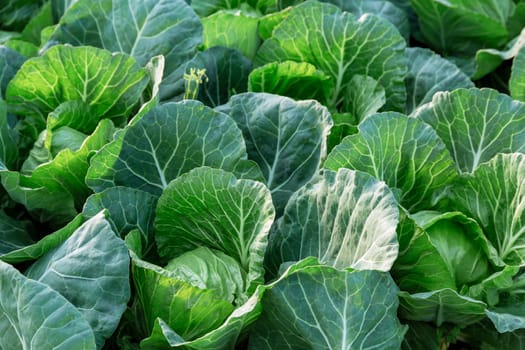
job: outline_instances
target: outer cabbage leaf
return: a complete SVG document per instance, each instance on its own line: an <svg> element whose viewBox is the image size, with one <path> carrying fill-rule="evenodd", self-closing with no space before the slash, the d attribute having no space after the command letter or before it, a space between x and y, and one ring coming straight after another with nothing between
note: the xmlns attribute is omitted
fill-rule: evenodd
<svg viewBox="0 0 525 350"><path fill-rule="evenodd" d="M274 204L278 213L281 213L291 195L306 183L317 173L321 161L326 155L326 139L332 125L331 117L326 108L314 101L304 101L296 102L288 98L264 93L248 93L233 96L225 110L237 123L243 134L246 144L248 157L259 165L263 173L266 184L271 191Z"/></svg>
<svg viewBox="0 0 525 350"><path fill-rule="evenodd" d="M483 164L471 175L460 179L451 189L450 198L457 208L478 221L488 239L496 249L501 259L507 264L520 266L525 265L525 155L520 153L500 154L487 163Z"/></svg>
<svg viewBox="0 0 525 350"><path fill-rule="evenodd" d="M0 255L0 260L13 264L35 260L54 249L61 244L75 232L79 228L83 221L82 215L78 215L65 226L54 232L45 236L37 242L29 245L27 245Z"/></svg>
<svg viewBox="0 0 525 350"><path fill-rule="evenodd" d="M237 180L233 174L217 169L201 167L181 176L170 183L159 199L155 221L155 232L159 255L166 259L174 258L187 251L202 246L219 250L236 259L246 275L246 287L249 293L255 291L255 285L263 283L263 260L267 242L267 237L275 215L269 190L261 183L250 180Z"/></svg>
<svg viewBox="0 0 525 350"><path fill-rule="evenodd" d="M409 114L420 106L431 101L433 96L440 91L452 91L458 88L470 88L475 86L469 77L450 61L445 59L428 49L415 47L413 48L407 48L406 52L408 57L408 73L406 78L407 92L407 104L406 113Z"/></svg>
<svg viewBox="0 0 525 350"><path fill-rule="evenodd" d="M52 39L75 45L89 45L104 48L113 52L124 52L135 58L139 64L143 66L154 56L164 55L166 59L165 76L169 75L185 62L195 55L198 47L202 41L202 27L198 17L191 8L182 0L100 0L94 5L91 0L78 0L70 7L62 17Z"/></svg>
<svg viewBox="0 0 525 350"><path fill-rule="evenodd" d="M400 292L399 295L400 300L399 315L402 318L415 321L419 321L432 322L439 326L446 322L456 324L462 327L475 323L486 317L485 315L486 303L459 294L453 290L447 288L424 293L410 294L406 292Z"/></svg>
<svg viewBox="0 0 525 350"><path fill-rule="evenodd" d="M196 98L208 106L215 107L227 103L232 95L247 91L248 85L248 76L252 68L252 62L243 56L239 51L222 47L213 47L205 51L200 52L191 60L185 64L185 72L189 72L191 68L202 69L206 69L206 78L204 82L199 85L198 93ZM185 85L185 91L191 88L186 80Z"/></svg>
<svg viewBox="0 0 525 350"><path fill-rule="evenodd" d="M385 181L389 187L397 192L399 203L411 212L431 207L434 203L434 198L458 175L453 160L444 144L433 129L421 121L393 112L372 115L359 125L359 134L348 136L337 146L330 153L325 163L326 168L334 170L342 168L347 168L366 172L380 180Z"/></svg>
<svg viewBox="0 0 525 350"><path fill-rule="evenodd" d="M28 278L19 273L14 267L0 261L0 311L4 315L0 319L0 346L4 349L44 348L62 350L76 349L83 350L91 350L95 348L95 339L90 326L82 314L69 302L61 295L46 285Z"/></svg>
<svg viewBox="0 0 525 350"><path fill-rule="evenodd" d="M179 103L167 103L152 109L132 125L127 128L121 141L122 135L95 156L87 175L86 182L97 193L109 187L118 186L130 187L146 191L159 196L171 180L194 168L206 165L232 171L249 169L253 164L247 160L245 144L240 131L233 120L225 114L217 112L196 101L186 101Z"/></svg>
<svg viewBox="0 0 525 350"><path fill-rule="evenodd" d="M398 253L398 243L396 233L399 214L397 202L388 187L368 174L341 168L337 173L329 170L315 178L292 196L285 209L284 214L271 234L267 255L269 266L275 271L283 262L298 261L309 256L316 256L323 263L341 269L350 267L361 270L370 269L385 271L390 270Z"/></svg>
<svg viewBox="0 0 525 350"><path fill-rule="evenodd" d="M83 215L88 218L92 217L103 210L107 210L107 219L116 233L123 238L133 229L139 229L146 257L150 250L154 249L153 223L157 201L157 197L147 192L132 188L119 186L117 187L111 187L99 193L91 195L86 201L83 208Z"/></svg>
<svg viewBox="0 0 525 350"><path fill-rule="evenodd" d="M374 349L378 348L391 349L399 349L407 328L400 324L396 314L398 305L397 293L398 289L388 274L375 271L339 271L331 267L311 264L311 266L293 267L289 270L276 282L271 285L262 298L263 312L254 327L249 344L249 349Z"/></svg>
<svg viewBox="0 0 525 350"><path fill-rule="evenodd" d="M98 347L101 348L105 341L115 330L125 309L130 296L129 273L129 259L128 250L124 242L114 234L105 216L101 213L88 220L79 228L63 243L36 261L26 272L26 276L49 286L61 294L80 310L93 329Z"/></svg>
<svg viewBox="0 0 525 350"><path fill-rule="evenodd" d="M421 119L432 126L448 148L460 171L470 173L476 170L480 164L489 160L499 153L521 152L525 151L525 130L523 126L525 119L525 104L512 100L509 96L490 89L458 89L451 92L436 93L433 98L432 102L415 111L414 116Z"/></svg>
<svg viewBox="0 0 525 350"><path fill-rule="evenodd" d="M34 115L41 117L36 121L43 124L39 128L44 129L44 121L48 114L54 110L62 103L67 101L80 100L91 107L91 112L95 115L120 120L128 115L136 104L149 79L146 71L138 66L134 59L124 54L112 54L108 51L91 47L73 47L58 45L46 51L43 56L33 58L27 61L12 80L7 89L7 101L12 112L23 115Z"/></svg>
<svg viewBox="0 0 525 350"><path fill-rule="evenodd" d="M350 12L357 17L361 17L363 14L368 13L376 15L392 23L408 43L410 35L410 26L406 12L397 6L395 2L382 0L354 0L350 1L342 0L320 0L323 2L331 3L339 7L344 11Z"/></svg>
<svg viewBox="0 0 525 350"><path fill-rule="evenodd" d="M411 3L419 18L419 24L423 38L428 45L435 50L445 55L472 55L479 49L487 47L498 48L507 43L509 34L506 27L506 22L513 9L512 0L450 0L446 1L436 0L411 0Z"/></svg>
<svg viewBox="0 0 525 350"><path fill-rule="evenodd" d="M332 5L308 1L290 10L289 16L276 27L271 38L265 41L258 52L257 61L260 64L276 61L281 62L290 60L310 63L330 76L333 80L334 87L327 106L334 110L344 99L344 92L353 75L358 74L372 77L384 87L387 101L384 109L391 110L404 111L406 96L404 81L407 69L405 51L405 42L395 28L376 16L367 14L358 19L350 13L344 12Z"/></svg>
<svg viewBox="0 0 525 350"><path fill-rule="evenodd" d="M509 87L512 98L525 102L525 46L523 46L518 53L514 59L512 67L512 71L511 76L509 83Z"/></svg>
<svg viewBox="0 0 525 350"><path fill-rule="evenodd" d="M264 92L291 97L297 100L314 99L321 101L326 101L329 95L331 84L331 78L323 72L317 69L311 64L304 62L285 61L283 62L272 62L253 70L249 75L248 90L252 92Z"/></svg>

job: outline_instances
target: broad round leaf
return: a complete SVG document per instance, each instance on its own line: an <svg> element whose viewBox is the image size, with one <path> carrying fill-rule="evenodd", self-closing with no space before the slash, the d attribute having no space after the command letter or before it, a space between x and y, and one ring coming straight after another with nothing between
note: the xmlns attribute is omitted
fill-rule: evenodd
<svg viewBox="0 0 525 350"><path fill-rule="evenodd" d="M310 63L327 74L333 79L334 87L328 106L335 109L343 99L346 86L353 76L357 74L372 77L385 88L387 101L384 109L391 110L404 111L406 96L404 81L407 65L405 53L405 42L397 30L389 23L372 14L365 14L359 19L347 12L343 12L334 5L308 1L291 9L289 16L276 27L271 38L263 43L258 53L257 62L262 64L274 61L282 62L289 60Z"/></svg>
<svg viewBox="0 0 525 350"><path fill-rule="evenodd" d="M436 93L433 98L432 102L415 111L414 116L431 125L446 145L456 163L457 168L462 172L472 173L480 164L489 160L499 153L524 152L525 148L525 104L512 100L509 96L490 89L458 89L451 92Z"/></svg>
<svg viewBox="0 0 525 350"><path fill-rule="evenodd" d="M406 114L411 113L420 106L431 101L433 96L440 91L452 91L458 88L470 88L475 86L468 76L462 72L459 68L450 61L445 59L428 49L415 47L406 49L408 60L408 71L406 79L407 91L407 103Z"/></svg>
<svg viewBox="0 0 525 350"><path fill-rule="evenodd" d="M169 182L184 173L194 168L206 165L232 171L241 168L247 161L246 149L241 132L233 120L225 114L217 112L196 101L187 101L179 103L167 103L152 109L127 129L122 141L118 139L108 146L103 155L95 157L88 172L86 181L91 188L98 192L108 187L119 186L130 187L146 191L158 196L167 187Z"/></svg>
<svg viewBox="0 0 525 350"><path fill-rule="evenodd" d="M80 310L93 329L97 344L100 348L106 339L112 335L116 328L125 309L130 296L129 271L129 257L128 250L124 242L116 236L103 214L99 214L87 221L70 236L65 242L36 261L26 272L26 276L49 286L61 294Z"/></svg>
<svg viewBox="0 0 525 350"><path fill-rule="evenodd" d="M266 291L262 299L263 313L253 328L253 333L250 339L249 349L376 349L399 349L406 329L397 319L398 289L388 274L372 271L339 271L327 266L308 266L289 271Z"/></svg>
<svg viewBox="0 0 525 350"><path fill-rule="evenodd" d="M368 174L341 168L337 173L329 170L324 171L323 175L317 177L294 194L285 209L284 215L271 235L267 258L274 271L284 262L300 260L309 256L318 257L321 262L340 269L351 268L364 270L369 269L389 271L398 253L398 245L396 230L399 214L398 205L393 195L384 182L380 182Z"/></svg>
<svg viewBox="0 0 525 350"><path fill-rule="evenodd" d="M23 115L38 115L44 118L62 103L68 101L79 100L89 105L93 114L110 118L127 117L131 110L136 104L149 79L146 71L137 64L134 59L124 54L112 54L108 51L91 47L74 47L58 45L47 50L43 56L30 59L22 66L8 86L6 99L13 112Z"/></svg>
<svg viewBox="0 0 525 350"><path fill-rule="evenodd" d="M332 125L331 117L326 108L314 101L304 101L296 102L288 98L264 93L248 93L234 96L228 106L228 113L237 123L243 134L246 144L248 157L259 165L262 171L268 187L272 192L272 196L277 212L282 212L290 196L313 177L317 173L321 161L326 155L326 139Z"/></svg>
<svg viewBox="0 0 525 350"><path fill-rule="evenodd" d="M91 350L95 348L95 339L90 326L80 311L56 291L44 284L25 277L10 265L0 261L0 312L2 316L0 320L0 347L4 349L17 349L32 348L66 350L74 349L85 350Z"/></svg>
<svg viewBox="0 0 525 350"><path fill-rule="evenodd" d="M77 0L70 6L62 17L52 39L61 42L76 45L89 45L106 49L112 52L121 52L126 53L135 58L139 64L143 66L154 56L164 55L166 59L165 74L167 75L193 56L202 41L202 26L197 16L188 4L182 0L101 0L94 4L91 0Z"/></svg>
<svg viewBox="0 0 525 350"><path fill-rule="evenodd" d="M504 262L511 265L525 266L525 205L525 155L520 153L498 155L488 163L483 164L470 176L463 177L451 190L451 199L457 208L478 221L488 239L494 246Z"/></svg>
<svg viewBox="0 0 525 350"><path fill-rule="evenodd" d="M332 150L325 163L326 168L336 170L343 168L347 168L366 172L380 180L384 180L390 188L398 192L398 200L407 210L412 211L431 208L434 197L457 176L453 160L444 144L432 128L420 121L400 114L390 113L377 114L368 118L359 125L359 134L348 136L341 143Z"/></svg>
<svg viewBox="0 0 525 350"><path fill-rule="evenodd" d="M234 175L223 170L201 167L181 176L170 183L159 199L155 221L155 234L160 257L167 259L174 258L185 252L201 246L204 246L221 251L237 260L246 274L248 292L253 292L256 285L263 283L263 258L267 243L267 236L275 215L270 192L262 183L250 180L237 180Z"/></svg>

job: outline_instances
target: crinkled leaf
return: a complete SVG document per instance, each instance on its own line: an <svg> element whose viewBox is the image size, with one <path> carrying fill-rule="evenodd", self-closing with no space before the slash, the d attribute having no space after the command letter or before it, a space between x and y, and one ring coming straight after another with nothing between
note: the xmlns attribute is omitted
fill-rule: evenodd
<svg viewBox="0 0 525 350"><path fill-rule="evenodd" d="M297 100L314 99L318 100L322 102L327 100L332 85L331 78L311 64L304 62L285 61L283 62L272 62L253 70L249 75L248 90L252 92L265 92L290 97Z"/></svg>
<svg viewBox="0 0 525 350"><path fill-rule="evenodd" d="M431 207L434 203L434 197L458 175L453 160L445 146L436 133L431 127L420 121L397 113L390 112L375 115L368 118L359 125L359 134L349 136L333 149L325 163L326 168L334 170L346 168L367 172L378 179L385 181L390 188L398 192L398 201L410 212Z"/></svg>
<svg viewBox="0 0 525 350"><path fill-rule="evenodd" d="M251 169L253 165L246 160L246 149L241 132L233 120L225 114L217 112L196 101L185 101L180 103L167 103L152 109L140 119L126 129L122 141L116 140L95 156L87 175L86 182L96 193L113 186L124 186L143 190L159 196L171 180L194 168L202 166L210 166L232 171L239 169L240 173Z"/></svg>
<svg viewBox="0 0 525 350"><path fill-rule="evenodd" d="M459 68L450 61L445 59L428 49L413 47L406 50L408 61L408 73L406 78L407 92L407 103L406 114L411 113L420 106L431 101L433 96L440 91L452 91L458 88L470 88L475 86L468 76L462 72Z"/></svg>
<svg viewBox="0 0 525 350"><path fill-rule="evenodd" d="M514 59L512 67L512 71L509 83L509 87L512 98L525 102L525 46L520 49L520 50Z"/></svg>
<svg viewBox="0 0 525 350"><path fill-rule="evenodd" d="M290 10L289 16L276 27L271 38L265 41L258 52L257 61L260 64L276 61L281 62L290 60L310 63L330 76L334 82L334 88L327 105L331 108L337 107L344 98L344 92L352 77L356 74L372 77L384 87L387 99L385 109L404 111L406 96L404 82L407 66L404 40L393 26L374 15L366 14L359 19L347 12L343 12L333 5L308 1Z"/></svg>
<svg viewBox="0 0 525 350"><path fill-rule="evenodd" d="M97 116L120 119L127 117L131 110L136 104L149 79L145 70L139 67L134 59L124 54L112 54L108 51L91 47L74 47L58 45L47 50L43 56L29 59L17 73L9 85L7 91L7 102L14 113L25 115L38 115L42 124L46 116L64 102L69 101L79 100L89 105L92 113Z"/></svg>
<svg viewBox="0 0 525 350"><path fill-rule="evenodd" d="M238 10L234 12L226 11L221 11L217 12L212 15L201 20L203 27L203 48L207 49L216 46L222 46L239 50L242 54L250 59L255 57L260 41L258 34L258 27L259 19L243 12Z"/></svg>
<svg viewBox="0 0 525 350"><path fill-rule="evenodd" d="M525 119L525 104L512 100L509 96L490 89L457 89L452 92L444 92L435 94L431 102L417 110L413 115L432 126L448 148L460 171L470 173L476 170L480 164L489 160L499 153L521 152L525 150L525 130L523 126Z"/></svg>
<svg viewBox="0 0 525 350"><path fill-rule="evenodd" d="M279 267L282 262L297 261L309 256L318 257L321 262L341 269L350 267L361 270L370 269L385 271L390 270L398 253L398 245L396 230L399 214L398 205L393 195L384 182L380 182L368 174L341 168L337 173L329 170L316 177L292 196L285 209L284 214L271 236L267 254L268 261L274 270Z"/></svg>
<svg viewBox="0 0 525 350"><path fill-rule="evenodd" d="M275 215L269 190L261 183L250 180L237 180L234 175L223 170L201 167L184 174L170 183L159 199L155 221L155 234L160 257L167 259L176 257L185 252L201 246L219 250L236 259L246 274L246 287L249 292L253 292L256 285L262 283L264 271L262 264L267 241L267 236Z"/></svg>
<svg viewBox="0 0 525 350"><path fill-rule="evenodd" d="M25 349L32 348L66 350L74 349L85 350L91 350L95 348L95 340L92 329L80 311L56 291L44 284L25 277L9 264L0 261L0 312L2 316L0 320L0 347L4 349Z"/></svg>
<svg viewBox="0 0 525 350"><path fill-rule="evenodd" d="M326 108L314 101L304 101L296 102L288 98L264 93L249 93L234 96L227 107L229 115L235 120L242 131L246 144L248 157L259 165L264 175L266 185L272 192L272 196L277 212L281 213L291 195L307 182L317 173L321 161L326 155L326 139L332 124L331 118Z"/></svg>
<svg viewBox="0 0 525 350"><path fill-rule="evenodd" d="M470 176L466 176L458 181L451 190L451 200L457 208L478 221L488 239L496 249L501 259L507 264L522 266L525 262L525 155L520 153L500 154L487 163L480 165L476 171Z"/></svg>
<svg viewBox="0 0 525 350"><path fill-rule="evenodd" d="M266 291L262 299L263 312L254 327L248 349L365 349L386 348L399 349L406 330L399 322L396 315L398 303L397 288L388 274L375 271L339 271L331 267L314 265L289 271Z"/></svg>
<svg viewBox="0 0 525 350"><path fill-rule="evenodd" d="M101 213L88 220L79 228L63 243L36 261L26 272L26 276L49 286L61 294L80 310L93 329L98 347L102 347L105 341L115 330L125 309L130 296L129 273L129 259L128 250L124 242L115 235L104 215Z"/></svg>
<svg viewBox="0 0 525 350"><path fill-rule="evenodd" d="M463 327L481 320L485 317L485 312L486 304L482 302L459 294L453 290L447 288L424 293L410 294L406 292L400 292L399 295L400 300L399 315L402 318L415 321L420 321L431 322L439 326L446 322L456 324Z"/></svg>
<svg viewBox="0 0 525 350"><path fill-rule="evenodd" d="M52 39L77 45L89 45L104 48L113 52L124 52L135 58L139 64L143 66L154 56L164 55L166 59L165 75L168 75L194 55L202 41L202 28L199 19L190 6L182 0L101 0L94 5L91 0L78 0L65 12Z"/></svg>
<svg viewBox="0 0 525 350"><path fill-rule="evenodd" d="M83 221L82 215L78 215L65 226L54 232L45 236L37 242L8 252L4 254L0 255L0 260L13 264L35 260L54 249L61 244L75 232L79 228Z"/></svg>
<svg viewBox="0 0 525 350"><path fill-rule="evenodd" d="M354 75L346 89L342 110L351 114L355 119L357 123L359 123L369 116L375 113L384 106L386 101L384 88L374 79L368 76Z"/></svg>
<svg viewBox="0 0 525 350"><path fill-rule="evenodd" d="M193 68L206 70L206 79L199 87L197 98L205 104L212 107L218 106L227 103L232 95L247 91L248 85L248 76L252 68L252 63L237 50L221 47L213 47L205 51L200 52L191 60L186 65L186 72ZM188 85L186 81L186 90Z"/></svg>

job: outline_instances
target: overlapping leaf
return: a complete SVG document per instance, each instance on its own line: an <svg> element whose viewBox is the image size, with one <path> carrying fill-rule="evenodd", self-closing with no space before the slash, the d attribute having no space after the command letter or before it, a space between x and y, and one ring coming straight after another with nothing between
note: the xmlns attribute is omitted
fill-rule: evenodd
<svg viewBox="0 0 525 350"><path fill-rule="evenodd" d="M95 339L90 326L79 310L78 310L60 294L44 284L25 277L10 265L0 261L0 311L3 316L0 320L0 347L7 349L19 349L30 348L36 344L41 347L52 348L59 350L68 350L73 348L81 350L91 350L95 348Z"/></svg>
<svg viewBox="0 0 525 350"><path fill-rule="evenodd" d="M102 346L104 342L115 330L125 309L130 296L129 273L129 260L127 247L123 241L115 235L103 214L99 214L87 221L70 236L65 242L36 261L26 272L26 276L49 286L61 294L80 310L93 329L98 347Z"/></svg>
<svg viewBox="0 0 525 350"><path fill-rule="evenodd" d="M404 111L406 96L404 83L407 67L406 58L404 54L405 42L395 28L378 17L368 14L359 19L330 4L322 4L310 0L305 3L294 7L287 18L276 27L271 38L265 41L259 50L257 58L257 63L280 62L290 60L310 63L330 76L333 80L334 87L327 105L331 108L335 108L343 101L347 84L355 74L367 75L378 81L385 88L387 101L385 109Z"/></svg>
<svg viewBox="0 0 525 350"><path fill-rule="evenodd" d="M397 202L388 187L368 174L341 168L337 173L327 169L322 175L315 178L292 196L278 225L271 235L267 255L269 265L275 272L282 262L298 261L309 256L316 256L323 263L342 269L351 267L355 269L368 269L389 271L398 253L398 244L396 230L399 215Z"/></svg>
<svg viewBox="0 0 525 350"><path fill-rule="evenodd" d="M525 262L525 208L523 204L525 200L525 155L518 153L498 155L488 163L483 164L470 176L464 177L452 188L451 197L458 209L477 220L482 227L489 241L493 244L502 260L508 264L522 266Z"/></svg>
<svg viewBox="0 0 525 350"><path fill-rule="evenodd" d="M420 121L395 113L383 113L369 117L359 125L359 134L346 137L329 155L325 163L326 168L334 170L346 168L364 171L387 183L390 188L398 192L398 201L409 211L419 210L429 208L433 205L433 198L458 175L454 167L454 162L444 144L432 128Z"/></svg>
<svg viewBox="0 0 525 350"><path fill-rule="evenodd" d="M247 288L250 292L254 291L256 285L263 283L263 259L267 241L267 237L275 215L269 190L261 183L250 180L238 180L230 173L217 169L202 167L181 176L169 184L159 199L155 221L156 239L160 256L168 259L176 257L187 251L203 246L219 250L236 259L246 274Z"/></svg>
<svg viewBox="0 0 525 350"><path fill-rule="evenodd" d="M452 92L438 93L434 96L431 103L417 110L414 115L432 126L448 148L460 171L470 173L476 170L480 164L489 160L499 153L521 152L525 150L525 130L523 126L525 119L525 104L513 100L508 96L491 89L457 89Z"/></svg>
<svg viewBox="0 0 525 350"><path fill-rule="evenodd" d="M87 175L86 182L96 193L113 186L122 186L136 188L159 196L171 180L194 168L206 165L232 171L239 170L239 172L252 169L254 165L247 160L246 149L241 132L232 119L226 115L215 111L195 101L187 101L179 103L168 103L152 109L143 117L127 128L124 135L94 157Z"/></svg>
<svg viewBox="0 0 525 350"><path fill-rule="evenodd" d="M234 96L225 110L235 120L242 131L246 142L248 157L259 165L262 171L268 187L272 192L272 198L279 214L283 209L291 195L312 178L319 168L321 160L326 156L326 139L332 124L331 118L326 108L313 101L304 101L296 102L290 99L276 95L247 93Z"/></svg>

